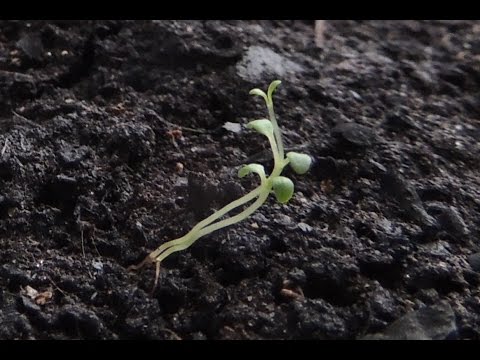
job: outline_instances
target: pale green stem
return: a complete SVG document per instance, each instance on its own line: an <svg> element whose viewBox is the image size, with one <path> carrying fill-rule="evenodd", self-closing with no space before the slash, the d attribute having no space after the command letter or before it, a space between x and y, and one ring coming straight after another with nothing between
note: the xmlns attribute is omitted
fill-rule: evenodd
<svg viewBox="0 0 480 360"><path fill-rule="evenodd" d="M202 228L223 216L227 213L236 208L252 200L259 195L262 191L262 186L259 186L247 194L240 198L230 203L214 213L196 225L192 230L196 229L200 229ZM262 183L264 181L262 178Z"/></svg>
<svg viewBox="0 0 480 360"><path fill-rule="evenodd" d="M232 210L252 200L260 194L262 187L260 186L244 196L230 203L214 213L199 223L194 227L185 235L177 239L168 242L163 244L150 254L150 258L156 258L163 252L170 247L184 243L189 236L193 233L197 231L210 224Z"/></svg>
<svg viewBox="0 0 480 360"><path fill-rule="evenodd" d="M240 213L227 219L223 220L211 225L204 228L199 231L193 232L192 231L188 234L190 238L185 240L180 244L171 247L155 258L155 262L160 262L173 253L179 251L186 249L202 236L209 234L215 231L230 225L232 225L243 220L249 216L259 208L265 201L269 194L267 187L262 190L264 191L255 202Z"/></svg>
<svg viewBox="0 0 480 360"><path fill-rule="evenodd" d="M281 131L278 125L275 114L273 106L273 101L271 100L267 102L267 106L270 120L272 122L274 134L278 147L278 149L279 156L282 160L284 157L284 151L282 138Z"/></svg>
<svg viewBox="0 0 480 360"><path fill-rule="evenodd" d="M263 191L263 192L256 201L242 212L236 215L213 224L206 227L200 230L200 236L203 236L211 232L218 230L227 226L232 225L247 218L249 216L254 212L264 203L268 196L270 191L270 186L266 186Z"/></svg>
<svg viewBox="0 0 480 360"><path fill-rule="evenodd" d="M275 167L279 166L282 158L280 157L278 147L274 136L270 135L267 136L267 137L271 146L274 159L274 167Z"/></svg>
<svg viewBox="0 0 480 360"><path fill-rule="evenodd" d="M287 159L283 159L279 164L278 166L275 166L269 178L272 179L280 175L282 172L284 168L290 161L288 158Z"/></svg>

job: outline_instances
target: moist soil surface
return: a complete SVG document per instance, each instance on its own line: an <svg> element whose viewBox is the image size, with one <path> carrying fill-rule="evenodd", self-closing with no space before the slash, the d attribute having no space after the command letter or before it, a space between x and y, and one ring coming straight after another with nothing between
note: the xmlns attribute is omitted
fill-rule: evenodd
<svg viewBox="0 0 480 360"><path fill-rule="evenodd" d="M0 339L337 339L392 338L480 339L480 180L479 176L480 96L480 22L469 21L326 21L323 36L315 36L314 21L0 21ZM287 205L278 204L273 196L249 219L201 238L187 250L173 254L162 263L159 285L151 295L155 271L153 265L135 273L126 270L161 244L187 233L197 222L258 185L256 177L236 178L240 165L258 161L270 172L273 164L266 139L242 126L249 121L267 116L264 102L247 94L254 86L264 89L275 79L283 80L274 97L286 149L311 154L315 161L310 171L301 177L288 169L283 173L295 182L295 195Z"/></svg>

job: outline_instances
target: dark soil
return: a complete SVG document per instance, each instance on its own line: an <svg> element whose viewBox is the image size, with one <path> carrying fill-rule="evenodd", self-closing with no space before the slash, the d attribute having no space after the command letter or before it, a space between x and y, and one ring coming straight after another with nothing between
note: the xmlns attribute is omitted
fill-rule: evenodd
<svg viewBox="0 0 480 360"><path fill-rule="evenodd" d="M447 338L480 340L480 161L480 22L460 21L327 21L322 47L315 46L313 21L0 21L0 339L142 338L165 339L356 339L386 331L392 323L417 310L426 315L443 305L437 317L453 309L454 321ZM154 268L133 274L126 271L162 243L185 234L197 221L256 186L256 179L237 180L236 173L241 164L256 161L272 168L266 141L254 132L222 127L226 122L241 123L267 115L262 101L247 94L252 87L266 88L276 77L284 81L276 94L276 108L288 149L309 153L316 159L311 171L302 177L285 171L295 181L296 192L289 205L280 205L272 198L250 219L201 239L190 248L165 260L159 286L151 297Z"/></svg>

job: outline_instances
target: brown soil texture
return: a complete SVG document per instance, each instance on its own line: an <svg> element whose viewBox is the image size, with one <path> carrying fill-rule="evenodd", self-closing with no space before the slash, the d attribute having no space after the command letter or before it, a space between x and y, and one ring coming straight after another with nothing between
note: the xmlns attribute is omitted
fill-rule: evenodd
<svg viewBox="0 0 480 360"><path fill-rule="evenodd" d="M417 313L426 338L480 339L480 177L480 23L475 21L326 21L323 43L315 45L313 21L0 21L0 339L358 339L370 336L401 338L402 319ZM209 235L164 261L159 285L151 296L154 268L134 273L126 270L164 242L183 235L201 219L256 186L256 178L237 179L239 166L254 161L272 169L267 142L259 135L238 126L223 127L227 122L242 124L267 115L263 102L247 93L256 86L264 89L276 78L283 81L275 95L276 107L287 150L309 153L315 160L310 172L300 177L287 169L284 174L295 181L295 195L287 205L278 205L273 196L249 219Z"/></svg>

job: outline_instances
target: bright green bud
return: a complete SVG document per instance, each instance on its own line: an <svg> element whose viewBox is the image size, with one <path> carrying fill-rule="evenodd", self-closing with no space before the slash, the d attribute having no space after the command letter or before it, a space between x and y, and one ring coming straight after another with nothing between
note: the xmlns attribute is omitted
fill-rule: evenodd
<svg viewBox="0 0 480 360"><path fill-rule="evenodd" d="M255 95L263 97L266 102L267 102L267 96L264 91L260 90L262 89L254 88L256 89L252 89L249 93L251 95Z"/></svg>
<svg viewBox="0 0 480 360"><path fill-rule="evenodd" d="M268 98L270 101L270 102L272 101L272 97L273 93L276 89L281 83L281 81L279 80L275 80L270 84L267 92L268 94Z"/></svg>

